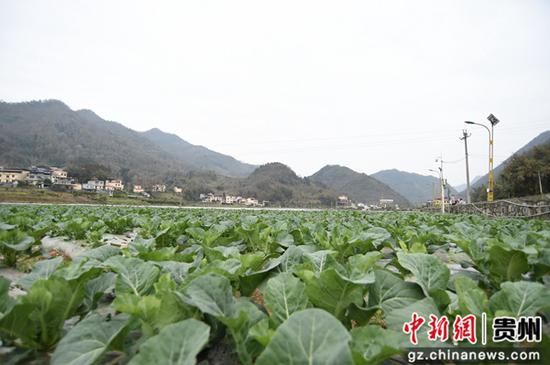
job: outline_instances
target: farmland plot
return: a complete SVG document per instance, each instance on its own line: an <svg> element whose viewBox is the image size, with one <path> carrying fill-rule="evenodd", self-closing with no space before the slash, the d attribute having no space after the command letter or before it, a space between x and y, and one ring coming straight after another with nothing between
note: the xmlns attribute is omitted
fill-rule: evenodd
<svg viewBox="0 0 550 365"><path fill-rule="evenodd" d="M190 364L201 362L215 364L371 364L406 361L405 352L410 347L478 346L482 344L450 336L435 342L425 326L411 343L410 316L445 318L452 324L467 317L477 319L470 331L479 331L482 319L534 317L542 318L542 341L526 344L548 350L550 295L550 222L538 220L491 220L476 216L447 216L416 213L308 212L268 212L133 208L122 207L2 206L0 210L0 249L2 265L0 283L0 363L103 364ZM499 347L526 346L521 342L493 342L490 336L485 346Z"/></svg>

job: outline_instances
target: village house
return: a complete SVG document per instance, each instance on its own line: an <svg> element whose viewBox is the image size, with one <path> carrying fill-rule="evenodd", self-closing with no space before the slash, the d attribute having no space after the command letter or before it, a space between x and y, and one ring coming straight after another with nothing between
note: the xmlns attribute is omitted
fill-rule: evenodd
<svg viewBox="0 0 550 365"><path fill-rule="evenodd" d="M66 188L71 188L71 187L74 183L73 179L67 178L57 178L53 181L53 185L62 186Z"/></svg>
<svg viewBox="0 0 550 365"><path fill-rule="evenodd" d="M349 206L351 205L351 201L347 196L343 195L342 195L338 197L337 204L339 206Z"/></svg>
<svg viewBox="0 0 550 365"><path fill-rule="evenodd" d="M244 204L247 206L258 206L259 204L259 203L258 199L249 197L244 200Z"/></svg>
<svg viewBox="0 0 550 365"><path fill-rule="evenodd" d="M182 188L175 186L173 188L174 193L179 194L183 193L183 188Z"/></svg>
<svg viewBox="0 0 550 365"><path fill-rule="evenodd" d="M52 173L50 167L43 167L31 166L27 179L28 183L43 188L46 181L52 182Z"/></svg>
<svg viewBox="0 0 550 365"><path fill-rule="evenodd" d="M63 181L67 180L68 178L68 173L64 170L60 168L54 167L53 166L50 170L51 172L51 179L52 183L56 184L58 180Z"/></svg>
<svg viewBox="0 0 550 365"><path fill-rule="evenodd" d="M237 196L227 195L226 194L223 203L228 204L233 204L237 202Z"/></svg>
<svg viewBox="0 0 550 365"><path fill-rule="evenodd" d="M90 180L86 183L82 184L82 188L83 190L92 191L98 191L105 190L105 181L94 179Z"/></svg>
<svg viewBox="0 0 550 365"><path fill-rule="evenodd" d="M200 194L200 198L203 203L222 203L224 200L225 199L221 196L217 196L212 193L207 193L209 194Z"/></svg>
<svg viewBox="0 0 550 365"><path fill-rule="evenodd" d="M155 184L154 186L153 184L152 191L155 192L165 192L166 190L166 185L162 184Z"/></svg>
<svg viewBox="0 0 550 365"><path fill-rule="evenodd" d="M29 173L28 169L6 168L0 167L0 184L9 184L16 185L20 181L25 181Z"/></svg>
<svg viewBox="0 0 550 365"><path fill-rule="evenodd" d="M121 191L124 189L124 185L121 180L106 180L105 183L105 187L104 189L108 191Z"/></svg>
<svg viewBox="0 0 550 365"><path fill-rule="evenodd" d="M133 188L133 193L138 193L140 194L144 192L144 190L142 186L140 185L134 185Z"/></svg>
<svg viewBox="0 0 550 365"><path fill-rule="evenodd" d="M219 196L212 193L204 194L204 193L199 196L201 202L206 203L210 203L233 204L239 204L247 206L263 206L263 203L260 203L257 198L250 197L246 198L239 196L235 196L226 194Z"/></svg>
<svg viewBox="0 0 550 365"><path fill-rule="evenodd" d="M392 199L387 199L381 198L379 202L379 206L382 208L390 208L394 206L394 200Z"/></svg>

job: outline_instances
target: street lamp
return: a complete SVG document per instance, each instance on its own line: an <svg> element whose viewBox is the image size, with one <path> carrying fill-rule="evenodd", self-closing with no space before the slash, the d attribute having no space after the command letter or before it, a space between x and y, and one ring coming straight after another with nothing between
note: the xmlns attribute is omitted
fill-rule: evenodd
<svg viewBox="0 0 550 365"><path fill-rule="evenodd" d="M434 169L429 169L429 171L435 172L439 174L440 183L441 195L441 213L445 213L445 184L443 174L443 161L439 160L441 162L441 166L437 169L440 171L432 170ZM437 163L439 161L437 160L436 160Z"/></svg>
<svg viewBox="0 0 550 365"><path fill-rule="evenodd" d="M465 121L466 124L482 126L488 131L489 137L489 173L488 178L487 201L492 203L494 195L494 172L493 165L494 157L493 159L494 126L500 122L493 114L490 114L487 119L491 122L491 126L490 130L486 125L470 121Z"/></svg>

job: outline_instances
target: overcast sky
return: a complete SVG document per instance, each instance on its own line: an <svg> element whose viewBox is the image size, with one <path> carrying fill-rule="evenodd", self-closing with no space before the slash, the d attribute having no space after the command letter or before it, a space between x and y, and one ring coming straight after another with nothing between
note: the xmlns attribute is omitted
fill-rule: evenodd
<svg viewBox="0 0 550 365"><path fill-rule="evenodd" d="M444 166L450 183L458 184L465 182L463 143L459 140L466 119L484 123L491 112L501 120L495 131L495 155L497 164L544 130L550 129L550 0L446 1L203 1L40 1L0 0L0 99L11 102L38 99L60 99L73 109L91 109L102 117L140 131L155 127L249 163L284 162L301 175L310 175L326 164L341 164L367 174L391 168L426 174L436 166L435 159L441 152L445 161L460 161ZM471 177L487 173L487 132L480 127L471 127Z"/></svg>

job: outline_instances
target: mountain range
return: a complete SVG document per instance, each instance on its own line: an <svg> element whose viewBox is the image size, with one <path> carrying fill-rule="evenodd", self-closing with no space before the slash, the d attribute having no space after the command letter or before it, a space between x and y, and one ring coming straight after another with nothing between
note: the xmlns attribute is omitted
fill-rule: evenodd
<svg viewBox="0 0 550 365"><path fill-rule="evenodd" d="M210 171L230 177L244 177L254 170L255 166L239 162L232 157L212 151L204 147L192 145L176 136L153 129L146 132L137 132L118 123L104 120L90 110L82 110L74 111L60 101L50 100L21 103L0 103L0 165L9 166L25 166L36 165L69 166L96 163L107 165L115 175L126 175L128 180L145 184L158 183L160 179L166 175L182 175L191 171Z"/></svg>
<svg viewBox="0 0 550 365"><path fill-rule="evenodd" d="M347 195L354 201L377 205L380 199L392 199L402 207L421 204L434 197L434 187L439 183L436 177L395 170L385 170L369 175L354 171L344 166L328 165L309 177L299 177L287 166L281 163L271 163L259 166L242 162L230 156L188 142L174 134L166 133L156 128L143 132L134 131L119 123L105 120L88 109L74 111L59 100L48 100L17 103L0 102L0 166L23 167L34 165L62 166L70 169L85 166L105 166L112 176L123 179L127 184L141 184L147 186L159 183L185 186L186 196L189 200L197 199L199 193L207 192L251 195L283 205L322 206L333 205L339 195ZM550 139L550 131L542 134L518 152ZM483 177L476 184L484 183Z"/></svg>
<svg viewBox="0 0 550 365"><path fill-rule="evenodd" d="M352 200L372 204L378 204L380 199L391 199L401 207L406 207L410 206L410 202L395 190L374 178L363 173L360 173L343 166L335 165L327 165L308 178L313 181L321 183L333 189L339 193L349 196Z"/></svg>
<svg viewBox="0 0 550 365"><path fill-rule="evenodd" d="M371 175L374 178L384 183L396 191L401 193L406 196L409 201L415 205L421 204L433 199L435 196L439 197L440 193L440 180L438 177L422 175L415 173L401 171L394 169L383 170ZM457 195L458 193L453 187L449 187L449 191L450 195Z"/></svg>
<svg viewBox="0 0 550 365"><path fill-rule="evenodd" d="M298 177L288 166L280 163L271 163L259 167L239 161L234 158L188 142L173 134L166 133L155 128L144 132L135 131L116 122L106 121L90 110L73 111L61 101L48 100L18 103L0 102L0 166L23 167L34 165L62 166L69 169L84 166L106 166L111 172L112 177L122 178L126 183L138 183L146 186L158 183L185 186L188 199L197 199L200 193L207 192L249 195L283 205L301 205L310 206L335 204L338 195L346 192L307 178ZM407 207L407 201L390 188L364 175L365 179L372 180L370 185L349 186L352 196L362 199L368 197L371 204L379 201L380 197L394 198Z"/></svg>

